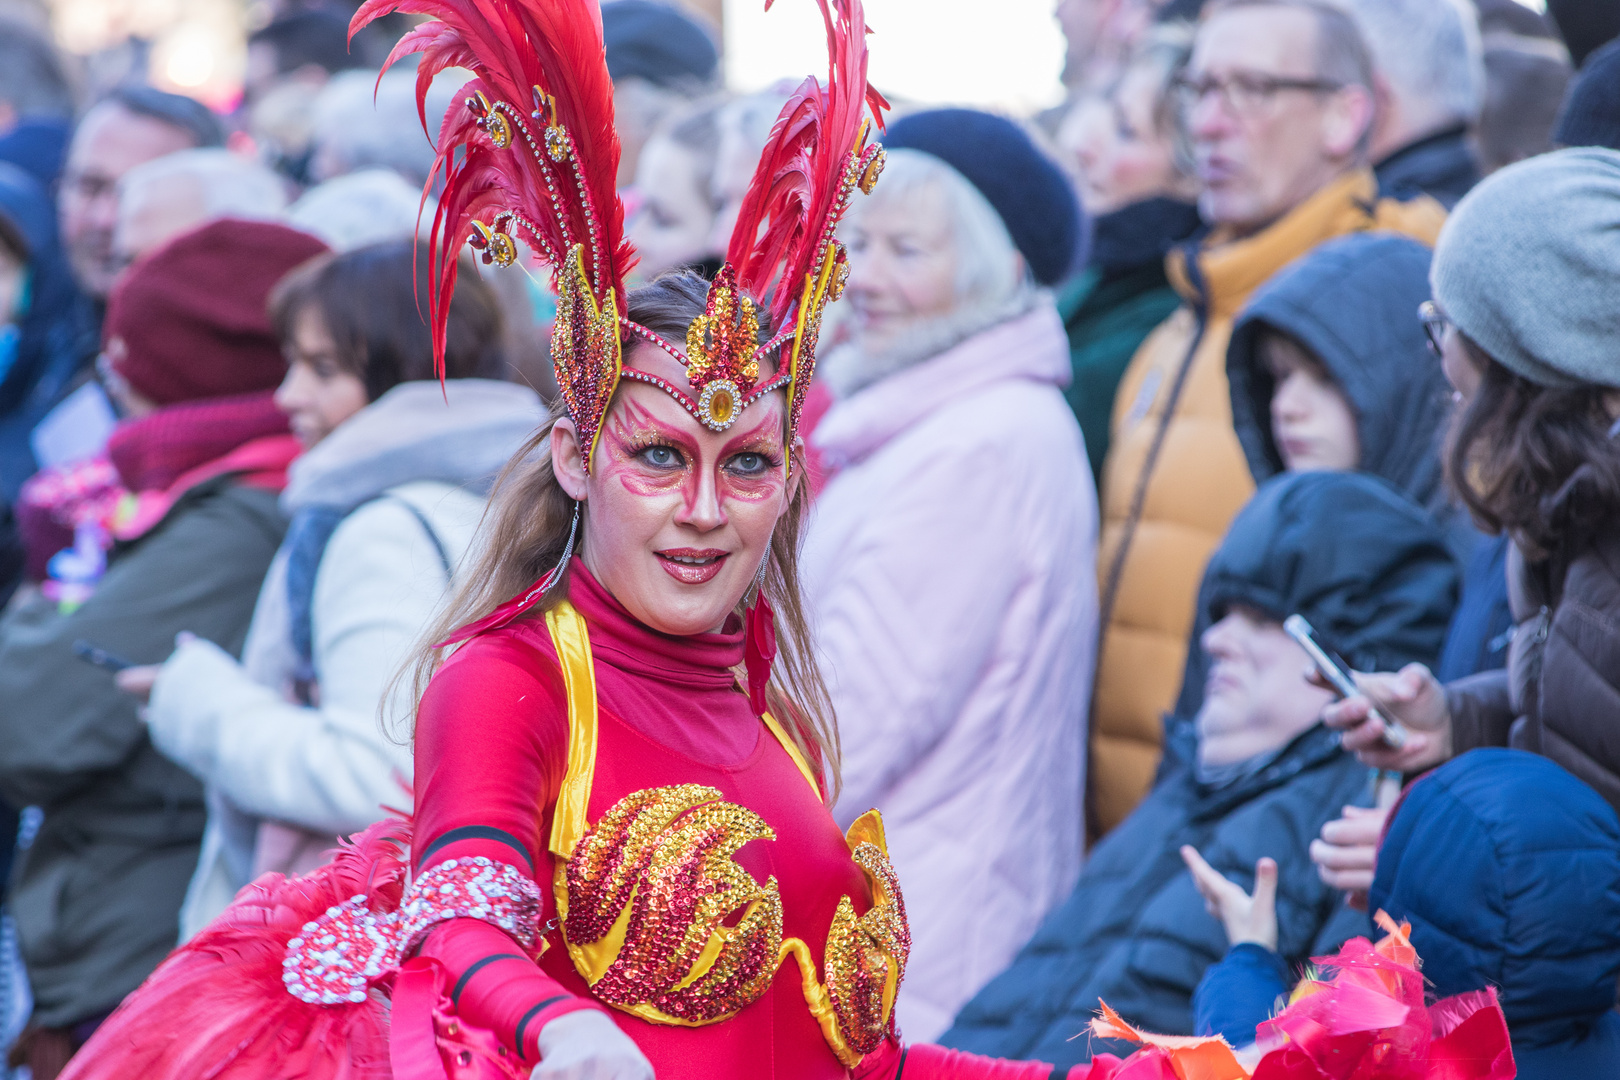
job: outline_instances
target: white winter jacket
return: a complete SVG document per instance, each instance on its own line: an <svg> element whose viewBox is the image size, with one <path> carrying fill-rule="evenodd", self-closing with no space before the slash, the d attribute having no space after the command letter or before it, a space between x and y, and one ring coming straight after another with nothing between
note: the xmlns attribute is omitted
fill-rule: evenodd
<svg viewBox="0 0 1620 1080"><path fill-rule="evenodd" d="M282 505L289 515L314 504L351 510L332 534L319 561L311 607L317 705L299 705L290 693L295 657L291 644L285 548L266 577L240 664L216 646L199 639L179 648L161 669L147 716L155 746L204 780L209 789L210 821L182 918L182 939L191 936L215 916L254 874L254 845L267 834L260 822L279 823L330 841L373 824L390 807L411 808L410 687L401 683L386 709L379 709L384 694L442 599L448 582L444 563L459 564L482 517L488 483L544 418L540 400L526 387L486 380L403 383L347 421L293 465Z"/></svg>

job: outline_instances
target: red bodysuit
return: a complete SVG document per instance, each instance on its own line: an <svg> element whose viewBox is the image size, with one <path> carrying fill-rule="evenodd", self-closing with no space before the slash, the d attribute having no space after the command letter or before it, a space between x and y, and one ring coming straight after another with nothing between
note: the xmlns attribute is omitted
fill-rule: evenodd
<svg viewBox="0 0 1620 1080"><path fill-rule="evenodd" d="M638 623L578 564L569 597L588 627L597 693L597 742L586 817L598 827L621 800L638 792L704 789L664 796L665 810L720 820L717 829L666 829L639 888L664 890L654 908L682 906L681 897L709 893L717 873L735 877L719 908L739 941L716 961L714 986L675 987L691 965L667 954L685 926L632 902L632 914L649 925L631 927L616 963L592 990L553 926L538 966L503 932L482 921L461 918L437 926L422 949L449 969L457 1013L494 1034L532 1064L539 1027L559 1013L606 999L621 1007L606 1010L648 1056L659 1079L775 1076L834 1079L848 1074L806 1001L804 965L777 954L780 941L798 939L813 973L825 970L825 945L842 901L857 919L874 904L869 882L800 763L752 710L733 673L744 657L742 629L690 637L663 636ZM435 677L421 704L416 737L417 873L450 859L483 856L532 874L543 896L542 926L558 918L549 835L569 753L569 701L552 636L544 621L527 619L479 636L461 648ZM624 908L622 890L600 909L604 925ZM623 837L597 845L628 862ZM659 1013L660 1023L624 1011L638 1003ZM734 853L708 851L717 842Z"/></svg>

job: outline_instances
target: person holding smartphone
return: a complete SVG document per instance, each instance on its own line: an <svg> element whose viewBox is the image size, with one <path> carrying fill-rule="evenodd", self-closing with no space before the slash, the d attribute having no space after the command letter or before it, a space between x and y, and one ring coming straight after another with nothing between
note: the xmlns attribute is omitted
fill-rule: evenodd
<svg viewBox="0 0 1620 1080"><path fill-rule="evenodd" d="M1507 669L1443 684L1422 664L1358 677L1363 693L1328 707L1323 718L1367 764L1417 774L1474 747L1510 745L1550 757L1620 808L1620 746L1614 716L1620 696L1620 538L1613 526L1620 509L1620 351L1620 310L1612 301L1620 281L1620 152L1586 147L1545 155L1497 172L1460 203L1439 241L1432 272L1435 300L1423 314L1459 403L1445 452L1448 480L1480 526L1512 538L1507 574L1516 624ZM1323 853L1328 864L1370 880L1373 829L1371 834ZM1368 711L1373 705L1411 730L1412 738L1400 750L1388 746Z"/></svg>

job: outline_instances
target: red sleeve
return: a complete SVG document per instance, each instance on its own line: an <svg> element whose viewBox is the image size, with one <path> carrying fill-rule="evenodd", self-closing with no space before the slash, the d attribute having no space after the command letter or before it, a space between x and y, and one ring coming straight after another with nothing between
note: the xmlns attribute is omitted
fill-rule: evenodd
<svg viewBox="0 0 1620 1080"><path fill-rule="evenodd" d="M484 857L513 866L536 882L545 897L552 877L545 827L567 763L566 693L549 642L538 644L532 623L473 639L453 656L434 677L419 706L415 743L415 861L418 873L450 858ZM600 1007L570 993L535 964L518 942L497 927L475 919L457 919L440 924L429 935L420 952L445 966L455 1011L469 1023L488 1029L529 1063L535 1062L538 1031L553 1017L576 1009Z"/></svg>
<svg viewBox="0 0 1620 1080"><path fill-rule="evenodd" d="M901 1045L891 1040L864 1058L853 1074L854 1080L1111 1080L1121 1064L1120 1059L1108 1054L1098 1054L1091 1063L1064 1068L1038 1061L1014 1061L992 1058L948 1049L930 1044Z"/></svg>

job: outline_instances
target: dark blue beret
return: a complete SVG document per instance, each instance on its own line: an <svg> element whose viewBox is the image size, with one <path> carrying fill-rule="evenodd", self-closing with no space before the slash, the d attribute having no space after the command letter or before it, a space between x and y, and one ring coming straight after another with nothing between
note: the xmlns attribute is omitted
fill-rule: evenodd
<svg viewBox="0 0 1620 1080"><path fill-rule="evenodd" d="M1590 55L1567 90L1553 140L1565 146L1599 146L1620 150L1620 39L1602 47Z"/></svg>
<svg viewBox="0 0 1620 1080"><path fill-rule="evenodd" d="M1081 263L1086 237L1082 209L1066 176L1017 125L1001 117L975 110L952 108L910 114L892 124L882 139L886 149L913 149L937 157L963 175L996 210L1038 282L1053 286Z"/></svg>
<svg viewBox="0 0 1620 1080"><path fill-rule="evenodd" d="M660 86L669 86L692 80L707 82L714 77L718 63L718 51L709 33L694 20L670 5L656 0L611 0L601 5L606 60L611 78L639 77Z"/></svg>

